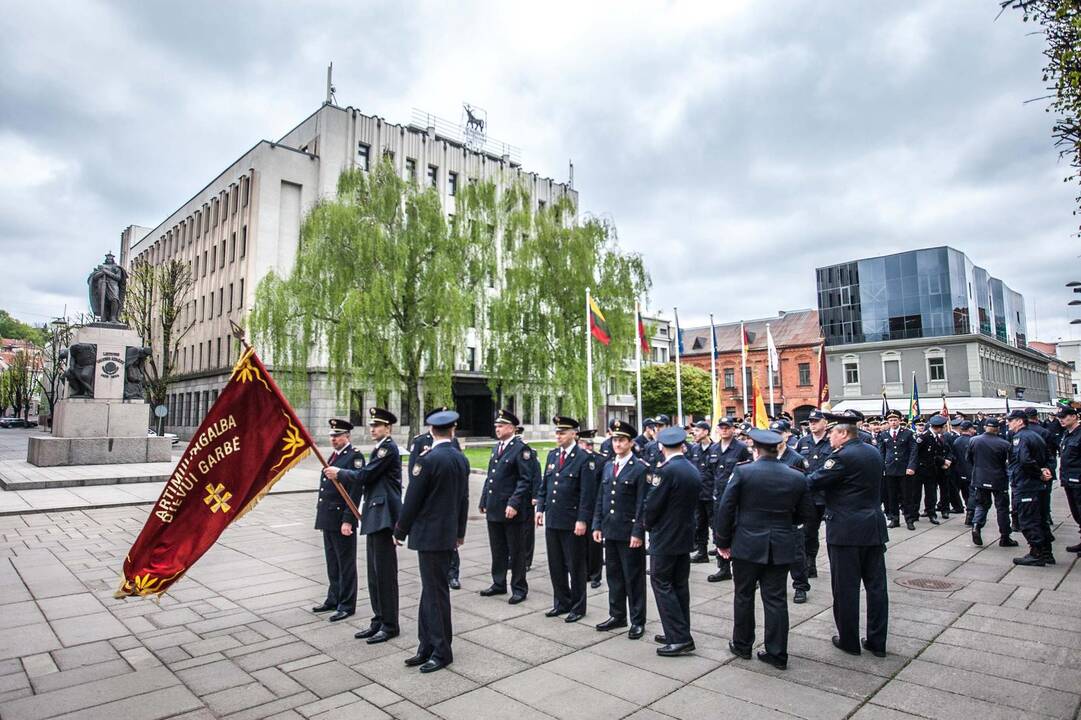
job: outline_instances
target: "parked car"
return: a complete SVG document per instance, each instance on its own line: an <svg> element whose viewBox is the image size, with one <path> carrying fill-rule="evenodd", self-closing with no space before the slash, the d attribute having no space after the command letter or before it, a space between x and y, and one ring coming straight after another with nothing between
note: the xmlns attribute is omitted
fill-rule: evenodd
<svg viewBox="0 0 1081 720"><path fill-rule="evenodd" d="M8 429L11 428L28 428L36 426L37 424L20 417L4 417L0 419L0 428Z"/></svg>
<svg viewBox="0 0 1081 720"><path fill-rule="evenodd" d="M179 444L179 439L178 435L172 433L165 432L161 436L169 439L172 446ZM150 428L148 430L148 437L159 437L158 433L154 429Z"/></svg>

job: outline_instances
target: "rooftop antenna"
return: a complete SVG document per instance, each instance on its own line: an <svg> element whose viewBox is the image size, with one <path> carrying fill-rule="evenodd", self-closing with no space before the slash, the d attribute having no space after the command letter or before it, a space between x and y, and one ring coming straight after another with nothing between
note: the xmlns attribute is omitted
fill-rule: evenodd
<svg viewBox="0 0 1081 720"><path fill-rule="evenodd" d="M328 64L326 84L326 100L324 104L333 105L336 103L335 92L335 88L332 82L332 73L333 63Z"/></svg>
<svg viewBox="0 0 1081 720"><path fill-rule="evenodd" d="M569 185L570 189L574 189L574 167L573 160L569 160Z"/></svg>

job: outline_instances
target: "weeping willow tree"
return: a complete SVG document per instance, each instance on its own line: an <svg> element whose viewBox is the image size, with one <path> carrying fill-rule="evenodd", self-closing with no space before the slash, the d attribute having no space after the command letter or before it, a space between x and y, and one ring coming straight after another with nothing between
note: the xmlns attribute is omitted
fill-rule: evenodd
<svg viewBox="0 0 1081 720"><path fill-rule="evenodd" d="M459 190L457 212L449 224L436 190L423 190L398 175L390 161L386 159L369 173L354 168L341 173L335 197L317 203L303 219L296 262L288 278L271 272L259 283L250 322L254 340L266 349L287 394L295 401L306 399L309 366L325 366L339 402L346 402L349 389L360 385L383 395L400 390L406 416L415 423L420 411L421 387L437 402L449 400L452 373L484 285L483 279L490 275L495 256L490 229L495 208L495 190L490 184L476 184Z"/></svg>
<svg viewBox="0 0 1081 720"><path fill-rule="evenodd" d="M573 203L565 197L534 213L529 193L518 186L507 191L500 202L503 249L500 292L491 302L486 365L492 386L514 387L521 392L560 396L563 412L581 415L587 408L586 330L585 295L587 287L606 318L612 341L607 347L595 343L593 353L595 402L603 399L607 379L625 371L625 362L634 352L634 303L648 292L651 283L640 255L620 252L615 229L610 223L593 217L577 223Z"/></svg>

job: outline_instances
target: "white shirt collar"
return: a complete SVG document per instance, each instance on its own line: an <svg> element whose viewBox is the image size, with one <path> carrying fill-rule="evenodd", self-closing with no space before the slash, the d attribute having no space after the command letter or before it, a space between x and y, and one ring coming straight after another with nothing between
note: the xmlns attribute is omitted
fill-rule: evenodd
<svg viewBox="0 0 1081 720"><path fill-rule="evenodd" d="M448 443L452 442L450 438L445 438L437 439L433 437L433 442L431 447L433 448L441 444Z"/></svg>

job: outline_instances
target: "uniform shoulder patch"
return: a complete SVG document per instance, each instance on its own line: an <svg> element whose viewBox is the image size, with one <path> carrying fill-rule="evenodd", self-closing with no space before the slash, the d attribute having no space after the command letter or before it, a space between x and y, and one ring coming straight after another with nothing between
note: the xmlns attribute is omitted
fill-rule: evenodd
<svg viewBox="0 0 1081 720"><path fill-rule="evenodd" d="M826 460L823 466L827 470L831 469L835 466L836 462L833 458Z"/></svg>
<svg viewBox="0 0 1081 720"><path fill-rule="evenodd" d="M421 466L418 464L413 466L412 473L411 473L413 477L418 477L421 471Z"/></svg>
<svg viewBox="0 0 1081 720"><path fill-rule="evenodd" d="M918 443L922 443L923 441L923 440L922 436L918 436L916 439L917 444Z"/></svg>
<svg viewBox="0 0 1081 720"><path fill-rule="evenodd" d="M431 448L429 445L424 445L419 453L422 455L428 452Z"/></svg>
<svg viewBox="0 0 1081 720"><path fill-rule="evenodd" d="M363 460L358 457L353 460L353 465L355 469L359 469L363 467Z"/></svg>
<svg viewBox="0 0 1081 720"><path fill-rule="evenodd" d="M1020 438L1018 437L1019 438L1014 438L1013 441L1012 441L1015 446L1020 444Z"/></svg>
<svg viewBox="0 0 1081 720"><path fill-rule="evenodd" d="M531 454L529 450L527 449L522 451L521 455L523 459L528 460L531 458Z"/></svg>
<svg viewBox="0 0 1081 720"><path fill-rule="evenodd" d="M379 449L377 453L377 457L382 458L386 456L387 454L387 449L384 447Z"/></svg>
<svg viewBox="0 0 1081 720"><path fill-rule="evenodd" d="M590 470L596 469L595 468L595 462L590 460L589 465Z"/></svg>
<svg viewBox="0 0 1081 720"><path fill-rule="evenodd" d="M659 475L655 474L647 474L647 481L652 485L657 487L660 483L661 479Z"/></svg>

